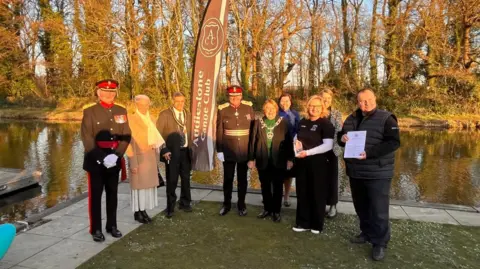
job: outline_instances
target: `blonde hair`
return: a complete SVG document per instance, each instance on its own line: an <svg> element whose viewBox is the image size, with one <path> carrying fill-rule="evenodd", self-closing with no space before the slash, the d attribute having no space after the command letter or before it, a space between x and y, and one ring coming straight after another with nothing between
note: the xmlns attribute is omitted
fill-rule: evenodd
<svg viewBox="0 0 480 269"><path fill-rule="evenodd" d="M322 111L320 115L320 118L324 118L324 117L328 116L328 112L326 108L325 107L323 99L320 95L314 95L312 96L311 96L307 103L306 108L306 118L309 119L310 119L310 117L309 113L308 108L313 100L319 100L321 104L322 108Z"/></svg>
<svg viewBox="0 0 480 269"><path fill-rule="evenodd" d="M267 99L264 103L262 109L262 111L265 111L265 107L269 104L273 105L275 108L278 114L279 109L278 105L275 101L271 99Z"/></svg>
<svg viewBox="0 0 480 269"><path fill-rule="evenodd" d="M334 95L333 91L329 88L324 88L326 89L321 90L319 94L321 96L324 94L329 94L333 99Z"/></svg>

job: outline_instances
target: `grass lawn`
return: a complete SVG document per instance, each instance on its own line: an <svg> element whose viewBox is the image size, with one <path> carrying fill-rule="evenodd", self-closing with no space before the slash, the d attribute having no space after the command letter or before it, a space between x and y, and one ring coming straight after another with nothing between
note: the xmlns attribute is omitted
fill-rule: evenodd
<svg viewBox="0 0 480 269"><path fill-rule="evenodd" d="M209 202L202 202L195 205L192 213L177 212L173 219L167 219L161 214L155 217L153 223L140 227L112 245L79 267L83 269L92 268L269 268L428 268L442 269L465 268L480 268L480 228L476 228L399 220L392 221L392 238L385 261L373 262L370 258L371 245L351 245L347 239L358 233L356 216L340 214L335 220L327 221L325 229L319 236L308 233L295 233L290 229L295 219L295 210L284 210L282 223L274 223L270 220L255 219L261 208L250 206L248 217L239 217L234 210L224 217L217 216L221 204Z"/></svg>

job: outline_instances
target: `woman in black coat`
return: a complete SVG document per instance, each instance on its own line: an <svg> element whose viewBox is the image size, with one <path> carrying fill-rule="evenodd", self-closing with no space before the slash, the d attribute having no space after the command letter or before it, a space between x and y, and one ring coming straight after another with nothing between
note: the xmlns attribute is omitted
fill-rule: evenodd
<svg viewBox="0 0 480 269"><path fill-rule="evenodd" d="M280 174L286 169L290 169L293 165L293 148L292 139L289 134L288 123L286 119L278 116L278 106L273 100L268 99L263 106L264 116L256 120L250 141L249 154L249 168L256 166L258 171L260 180L264 206L263 212L258 215L258 218L265 218L271 215L274 222L280 222L281 218L280 214L283 192L283 176Z"/></svg>

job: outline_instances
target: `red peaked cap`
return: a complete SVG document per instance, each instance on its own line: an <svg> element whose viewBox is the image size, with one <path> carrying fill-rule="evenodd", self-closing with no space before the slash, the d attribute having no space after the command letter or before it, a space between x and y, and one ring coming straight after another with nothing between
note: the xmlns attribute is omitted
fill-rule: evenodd
<svg viewBox="0 0 480 269"><path fill-rule="evenodd" d="M227 88L227 92L229 96L237 96L242 95L243 90L242 87L241 87L237 85L233 85Z"/></svg>
<svg viewBox="0 0 480 269"><path fill-rule="evenodd" d="M118 81L111 79L107 79L99 81L95 84L97 88L98 89L99 89L107 91L116 91L117 89L119 84Z"/></svg>

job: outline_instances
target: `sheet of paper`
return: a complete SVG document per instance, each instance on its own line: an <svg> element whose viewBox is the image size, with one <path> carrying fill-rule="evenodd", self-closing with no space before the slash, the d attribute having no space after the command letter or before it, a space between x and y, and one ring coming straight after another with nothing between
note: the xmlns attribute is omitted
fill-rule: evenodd
<svg viewBox="0 0 480 269"><path fill-rule="evenodd" d="M298 156L298 152L299 154L303 149L303 145L300 141L295 138L293 143L295 156L296 157Z"/></svg>
<svg viewBox="0 0 480 269"><path fill-rule="evenodd" d="M366 136L367 132L365 131L351 131L353 132L348 132L347 135L349 139L346 143L345 149L344 158L359 158L361 153L365 151Z"/></svg>

